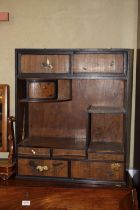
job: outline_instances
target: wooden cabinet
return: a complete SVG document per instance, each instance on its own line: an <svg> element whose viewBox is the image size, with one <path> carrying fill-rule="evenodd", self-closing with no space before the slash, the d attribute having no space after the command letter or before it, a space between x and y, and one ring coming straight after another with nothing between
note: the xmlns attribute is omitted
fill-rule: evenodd
<svg viewBox="0 0 140 210"><path fill-rule="evenodd" d="M22 177L53 179L68 182L80 182L109 185L127 185L127 171L129 159L131 100L132 66L133 50L125 49L24 49L16 49L16 130L17 162L17 176Z"/></svg>

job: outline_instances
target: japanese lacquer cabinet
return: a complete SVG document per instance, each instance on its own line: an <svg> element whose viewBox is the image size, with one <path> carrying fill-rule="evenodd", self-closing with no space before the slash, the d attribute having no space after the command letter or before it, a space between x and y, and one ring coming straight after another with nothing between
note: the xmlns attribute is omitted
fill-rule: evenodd
<svg viewBox="0 0 140 210"><path fill-rule="evenodd" d="M17 167L17 176L29 178L39 178L55 180L60 180L66 182L79 182L109 185L127 185L127 172L129 161L130 125L131 105L132 58L133 51L128 49L16 49L16 129Z"/></svg>

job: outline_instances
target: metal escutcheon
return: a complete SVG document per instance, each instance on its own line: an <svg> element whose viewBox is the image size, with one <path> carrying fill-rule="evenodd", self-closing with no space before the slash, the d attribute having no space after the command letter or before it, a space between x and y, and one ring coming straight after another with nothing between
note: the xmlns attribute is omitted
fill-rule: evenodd
<svg viewBox="0 0 140 210"><path fill-rule="evenodd" d="M111 164L111 167L112 171L119 171L120 167L120 164L118 163L115 163Z"/></svg>
<svg viewBox="0 0 140 210"><path fill-rule="evenodd" d="M37 170L40 172L47 171L48 170L48 166L43 166L39 165L36 167L36 171Z"/></svg>

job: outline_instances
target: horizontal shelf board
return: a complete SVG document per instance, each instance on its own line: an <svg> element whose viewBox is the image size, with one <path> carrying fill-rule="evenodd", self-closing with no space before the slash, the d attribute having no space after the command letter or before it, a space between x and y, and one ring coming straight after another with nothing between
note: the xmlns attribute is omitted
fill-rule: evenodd
<svg viewBox="0 0 140 210"><path fill-rule="evenodd" d="M75 73L71 76L74 78L81 78L85 77L89 79L91 78L92 79L99 79L97 78L102 79L119 79L126 80L127 78L128 77L124 74L114 73L104 73L100 72L102 73Z"/></svg>
<svg viewBox="0 0 140 210"><path fill-rule="evenodd" d="M113 73L114 74L104 73L79 73L75 74L77 73L71 74L50 74L44 73L40 74L36 73L37 74L33 73L35 74L28 73L30 74L25 73L23 74L19 74L17 77L18 79L29 80L35 81L47 79L108 79L123 80L127 80L127 76L123 74Z"/></svg>
<svg viewBox="0 0 140 210"><path fill-rule="evenodd" d="M70 101L73 99L66 99L68 98L62 99L30 99L24 98L26 99L20 99L20 102L26 103L30 102L28 103L41 102L46 102L44 103L48 102L46 103L53 102L59 102Z"/></svg>
<svg viewBox="0 0 140 210"><path fill-rule="evenodd" d="M86 187L99 189L99 190L103 189L103 190L107 189L108 191L107 187L116 187L117 190L119 187L119 191L123 186L122 190L129 189L123 187L127 187L127 182L124 180L105 180L101 181L90 178L74 178L58 177L40 176L24 175L18 174L16 177L20 179L20 178L23 179L23 178L27 180L32 180L32 182L37 180L38 182L39 180L44 184L42 185L46 185L46 181L55 181L55 186L62 186L62 184L69 187L70 188L71 188L73 183L74 185L75 191L77 185L78 188L79 188L79 185L76 184L81 184L80 187L80 191L83 183L83 187L85 187L86 184ZM36 183L37 185L37 182ZM66 182L66 185L65 184Z"/></svg>
<svg viewBox="0 0 140 210"><path fill-rule="evenodd" d="M30 137L29 138L25 138L22 142L20 142L19 146L32 147L54 148L61 149L74 149L76 150L81 149L85 149L86 147L86 139L79 139L71 138L65 137L67 138L61 137Z"/></svg>
<svg viewBox="0 0 140 210"><path fill-rule="evenodd" d="M97 106L90 106L87 111L88 111L88 113L103 114L121 114L126 112L124 108L119 108L121 107L117 108L119 107L111 107Z"/></svg>
<svg viewBox="0 0 140 210"><path fill-rule="evenodd" d="M122 143L106 142L91 142L88 149L89 152L104 153L124 153L124 148Z"/></svg>
<svg viewBox="0 0 140 210"><path fill-rule="evenodd" d="M132 49L126 48L54 48L56 49L50 48L16 48L15 51L22 54L30 54L34 53L35 54L45 54L50 53L54 54L63 53L68 53L72 54L77 53L90 53L88 52L95 53L102 53L100 52L107 53L125 53L132 52Z"/></svg>
<svg viewBox="0 0 140 210"><path fill-rule="evenodd" d="M64 74L65 73L53 73L55 74L47 73L19 73L17 76L17 78L21 79L25 79L30 81L43 80L47 79L60 78L60 79L64 77L68 77L72 74L68 73Z"/></svg>
<svg viewBox="0 0 140 210"><path fill-rule="evenodd" d="M126 180L120 181L116 180L118 181L96 181L89 179L83 179L71 178L67 178L57 177L59 178L47 177L44 176L40 177L41 176L22 175L17 174L16 177L19 179L16 179L16 184L18 183L18 184L22 186L18 181L18 180L22 179L22 183L24 183L24 186L30 186L30 184L33 186L37 187L38 186L43 186L50 187L54 186L60 189L63 187L74 188L74 191L78 188L80 187L80 191L82 187L87 187L91 189L91 190L95 189L101 191L102 189L105 193L105 188L108 192L108 190L112 192L112 187L116 187L115 188L118 195L118 189L122 191L127 190L128 190L128 186L129 186ZM12 183L14 183L13 181L12 179ZM65 190L63 189L62 189L63 191ZM80 183L80 186L79 185ZM120 188L121 187L123 188Z"/></svg>

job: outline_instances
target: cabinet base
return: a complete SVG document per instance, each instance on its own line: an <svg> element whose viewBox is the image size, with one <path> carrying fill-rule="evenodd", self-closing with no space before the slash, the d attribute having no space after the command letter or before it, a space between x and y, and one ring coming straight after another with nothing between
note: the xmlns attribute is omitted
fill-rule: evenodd
<svg viewBox="0 0 140 210"><path fill-rule="evenodd" d="M91 187L79 185L79 187L75 185L70 184L65 185L59 184L61 185L55 185L50 182L36 181L35 182L27 180L14 180L10 179L5 182L0 181L0 197L1 209L11 209L11 205L13 209L23 209L23 207L28 207L31 209L35 209L58 210L102 210L100 209L109 210L132 210L130 209L138 210L137 206L136 193L135 189L130 188L126 187Z"/></svg>

